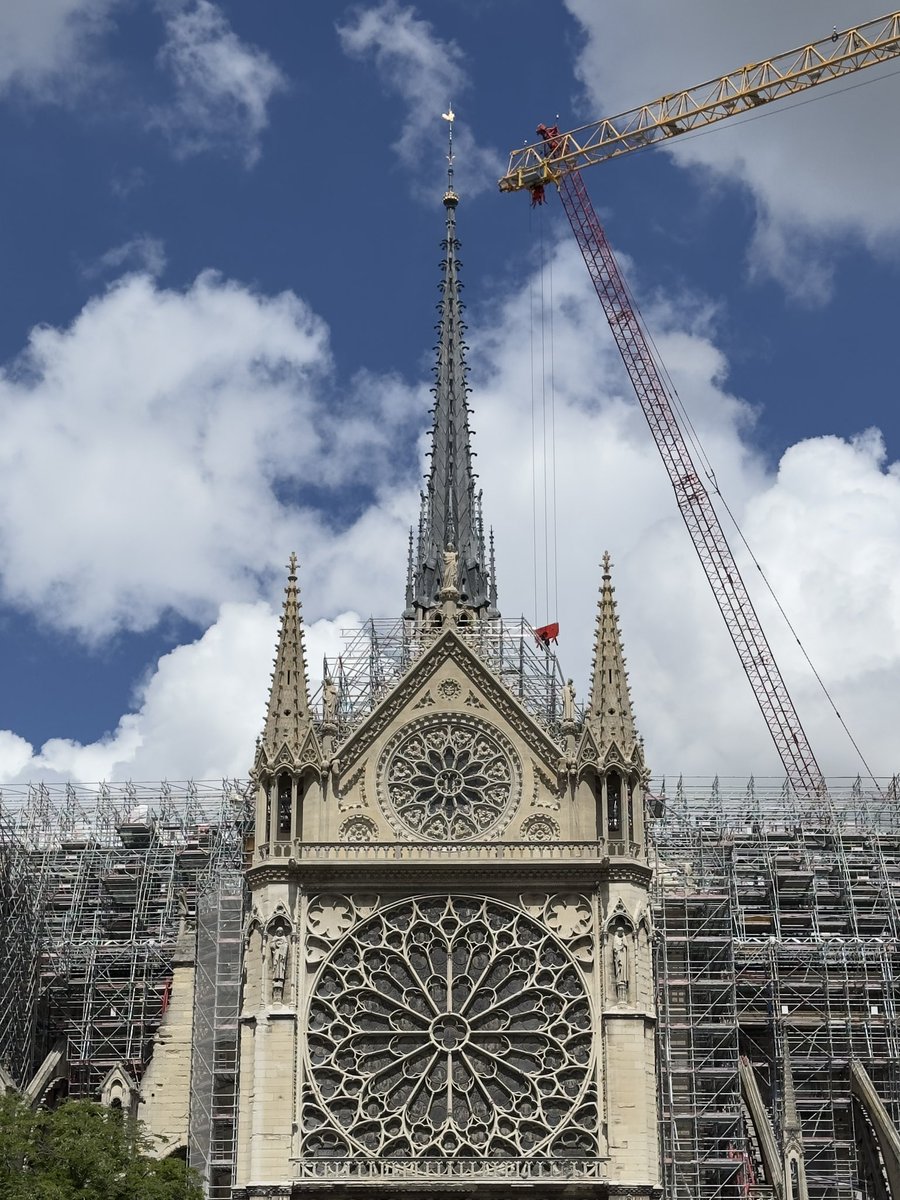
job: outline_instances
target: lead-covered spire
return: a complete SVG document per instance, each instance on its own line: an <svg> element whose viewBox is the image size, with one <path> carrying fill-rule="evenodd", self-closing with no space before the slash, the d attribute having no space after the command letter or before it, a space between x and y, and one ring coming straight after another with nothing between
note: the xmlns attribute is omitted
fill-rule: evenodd
<svg viewBox="0 0 900 1200"><path fill-rule="evenodd" d="M467 374L459 276L458 243L456 235L457 195L453 189L452 109L444 116L450 123L448 187L443 199L446 217L438 330L437 358L429 473L423 493L418 535L407 598L407 616L436 607L444 583L443 576L447 561L455 562L455 582L460 606L480 611L488 609L493 591L486 562L480 493L476 493L470 440Z"/></svg>
<svg viewBox="0 0 900 1200"><path fill-rule="evenodd" d="M610 571L611 565L609 553L603 555L603 575L598 609L589 712L588 717L594 739L602 755L606 756L613 746L618 750L617 758L625 765L642 757L635 727L620 630Z"/></svg>

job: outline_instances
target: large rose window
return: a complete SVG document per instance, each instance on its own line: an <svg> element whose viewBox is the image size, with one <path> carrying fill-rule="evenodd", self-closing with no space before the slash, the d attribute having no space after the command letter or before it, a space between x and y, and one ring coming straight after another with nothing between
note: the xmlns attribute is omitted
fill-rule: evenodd
<svg viewBox="0 0 900 1200"><path fill-rule="evenodd" d="M590 1006L579 970L559 941L527 914L490 899L471 897L428 897L405 901L364 920L338 944L316 980L310 1004L308 1045L311 1081L316 1095L304 1108L305 1153L310 1156L432 1157L519 1158L539 1152L580 1157L596 1156L596 1101L590 1081L592 1050Z"/></svg>
<svg viewBox="0 0 900 1200"><path fill-rule="evenodd" d="M397 817L407 832L433 840L465 840L491 835L508 813L517 778L514 750L498 732L470 722L431 718L400 731L389 744L385 753L382 780L388 812Z"/></svg>

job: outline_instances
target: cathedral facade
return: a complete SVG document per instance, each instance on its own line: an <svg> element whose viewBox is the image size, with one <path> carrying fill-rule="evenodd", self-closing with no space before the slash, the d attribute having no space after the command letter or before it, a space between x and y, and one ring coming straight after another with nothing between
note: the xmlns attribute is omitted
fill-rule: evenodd
<svg viewBox="0 0 900 1200"><path fill-rule="evenodd" d="M455 227L457 198L451 189L444 197L446 224L430 471L411 548L404 614L382 633L379 644L396 668L365 705L354 705L341 679L328 675L314 707L310 699L295 559L290 566L265 729L256 753L254 839L249 869L239 1033L239 1082L235 1195L243 1200L268 1197L418 1194L607 1196L652 1197L660 1185L645 766L631 708L608 558L604 561L589 700L582 711L549 652L524 625L502 620L472 467Z"/></svg>
<svg viewBox="0 0 900 1200"><path fill-rule="evenodd" d="M542 631L501 615L493 560L472 468L453 190L448 190L429 474L410 547L403 609L396 619L368 621L310 692L296 558L291 557L268 706L249 782L5 786L0 802L0 1087L35 1107L92 1097L144 1120L160 1155L183 1158L200 1173L208 1200L455 1196L748 1200L900 1200L900 779L831 781L826 797L798 796L784 779L650 781L632 710L609 558L603 557L589 692L578 706Z"/></svg>

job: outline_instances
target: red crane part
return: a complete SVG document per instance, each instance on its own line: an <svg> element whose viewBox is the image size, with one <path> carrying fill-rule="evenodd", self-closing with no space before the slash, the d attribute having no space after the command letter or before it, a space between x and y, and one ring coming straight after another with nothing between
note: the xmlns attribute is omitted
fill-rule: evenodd
<svg viewBox="0 0 900 1200"><path fill-rule="evenodd" d="M673 409L670 396L649 346L647 336L631 302L628 290L579 172L567 173L558 181L563 204L624 363L669 476L678 505L791 784L797 794L813 799L825 793L823 777L742 579L706 487L697 472ZM538 129L552 148L556 129Z"/></svg>

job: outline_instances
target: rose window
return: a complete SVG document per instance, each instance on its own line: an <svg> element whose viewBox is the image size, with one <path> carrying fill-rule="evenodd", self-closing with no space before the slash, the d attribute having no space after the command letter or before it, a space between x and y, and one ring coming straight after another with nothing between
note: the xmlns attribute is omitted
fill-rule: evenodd
<svg viewBox="0 0 900 1200"><path fill-rule="evenodd" d="M388 808L410 833L433 840L466 840L488 835L497 828L508 811L517 776L513 766L514 754L512 748L498 732L478 725L432 718L401 731L389 745L385 756L386 766L383 778Z"/></svg>
<svg viewBox="0 0 900 1200"><path fill-rule="evenodd" d="M490 899L471 897L428 897L403 902L365 919L339 942L317 977L310 1004L308 1045L312 1095L304 1106L304 1153L309 1156L432 1157L519 1158L543 1151L556 1156L595 1157L597 1112L592 1077L591 1014L581 973L559 941L528 914Z"/></svg>

